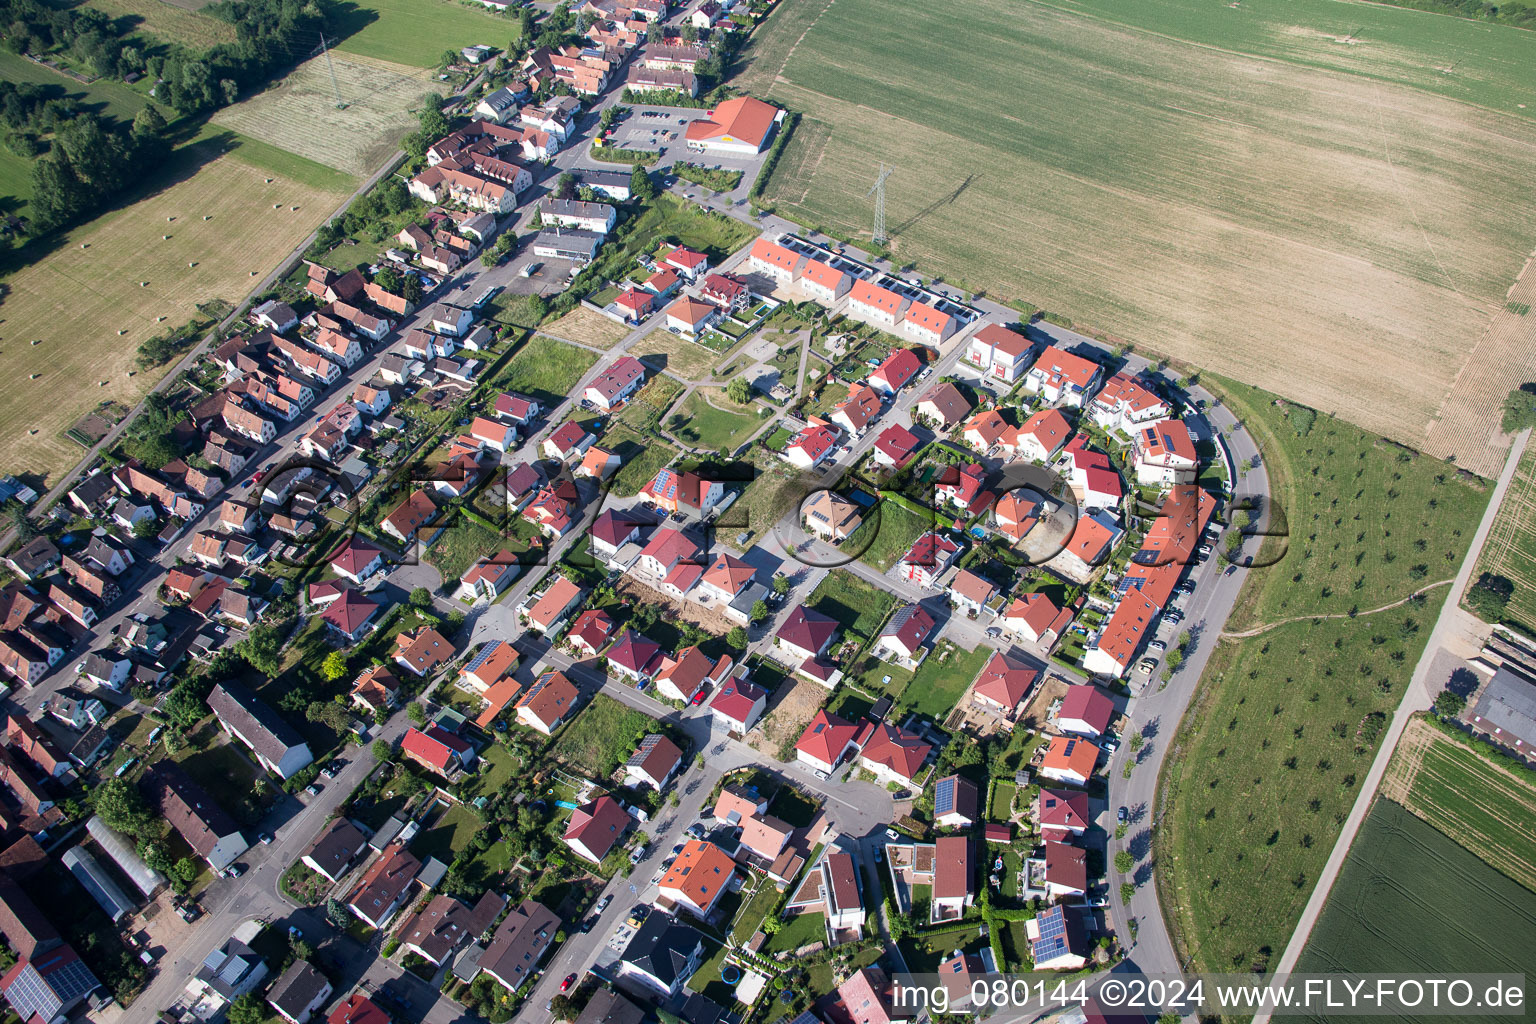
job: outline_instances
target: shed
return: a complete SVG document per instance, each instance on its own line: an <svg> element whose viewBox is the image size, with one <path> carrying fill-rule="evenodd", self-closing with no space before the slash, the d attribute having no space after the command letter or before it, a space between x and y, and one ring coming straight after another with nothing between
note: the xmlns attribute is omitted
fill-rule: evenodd
<svg viewBox="0 0 1536 1024"><path fill-rule="evenodd" d="M78 845L65 852L61 861L115 923L133 912L134 905L91 853Z"/></svg>
<svg viewBox="0 0 1536 1024"><path fill-rule="evenodd" d="M148 867L138 855L126 837L112 829L98 816L93 815L86 823L87 832L146 899L152 897L167 881L162 874Z"/></svg>

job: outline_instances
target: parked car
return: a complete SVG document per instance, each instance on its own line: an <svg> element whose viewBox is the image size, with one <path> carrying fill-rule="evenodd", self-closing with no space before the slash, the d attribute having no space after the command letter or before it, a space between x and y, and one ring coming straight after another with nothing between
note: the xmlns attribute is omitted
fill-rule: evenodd
<svg viewBox="0 0 1536 1024"><path fill-rule="evenodd" d="M581 922L580 931L583 933L587 933L591 931L595 924L595 917L588 917Z"/></svg>
<svg viewBox="0 0 1536 1024"><path fill-rule="evenodd" d="M989 638L995 639L1001 636L1001 629L997 627L991 627L986 630L986 636Z"/></svg>
<svg viewBox="0 0 1536 1024"><path fill-rule="evenodd" d="M672 851L671 851L674 856L679 854L683 851L685 844L679 843L673 847Z"/></svg>
<svg viewBox="0 0 1536 1024"><path fill-rule="evenodd" d="M706 831L702 823L695 823L688 828L685 834L692 839L701 839L705 836Z"/></svg>
<svg viewBox="0 0 1536 1024"><path fill-rule="evenodd" d="M269 833L263 832L259 834L259 840L262 845L270 845L273 841L273 836Z"/></svg>
<svg viewBox="0 0 1536 1024"><path fill-rule="evenodd" d="M240 878L244 873L244 869L238 862L230 865L225 869L225 876L231 878Z"/></svg>
<svg viewBox="0 0 1536 1024"><path fill-rule="evenodd" d="M602 897L602 898L596 905L596 911L600 914L605 911L607 907L611 904L613 898L612 894L609 894Z"/></svg>
<svg viewBox="0 0 1536 1024"><path fill-rule="evenodd" d="M312 783L305 788L305 792L312 797L319 795L323 788L317 783Z"/></svg>
<svg viewBox="0 0 1536 1024"><path fill-rule="evenodd" d="M829 781L829 774L819 769L813 769L813 775L818 779L822 781Z"/></svg>
<svg viewBox="0 0 1536 1024"><path fill-rule="evenodd" d="M1148 650L1160 653L1166 650L1166 643L1160 640L1152 640L1147 645Z"/></svg>
<svg viewBox="0 0 1536 1024"><path fill-rule="evenodd" d="M1123 825L1128 823L1128 811L1126 807L1122 805L1117 810L1117 823Z"/></svg>
<svg viewBox="0 0 1536 1024"><path fill-rule="evenodd" d="M707 699L708 693L707 688L701 687L695 694L690 702L694 706L700 705Z"/></svg>
<svg viewBox="0 0 1536 1024"><path fill-rule="evenodd" d="M1137 667L1140 672L1149 673L1155 669L1157 662L1155 658L1147 657L1140 662Z"/></svg>
<svg viewBox="0 0 1536 1024"><path fill-rule="evenodd" d="M1170 610L1163 616L1163 621L1171 625L1176 625L1182 621L1184 617L1183 613L1176 608Z"/></svg>
<svg viewBox="0 0 1536 1024"><path fill-rule="evenodd" d="M648 845L642 845L631 852L629 861L633 864L638 864L648 854Z"/></svg>

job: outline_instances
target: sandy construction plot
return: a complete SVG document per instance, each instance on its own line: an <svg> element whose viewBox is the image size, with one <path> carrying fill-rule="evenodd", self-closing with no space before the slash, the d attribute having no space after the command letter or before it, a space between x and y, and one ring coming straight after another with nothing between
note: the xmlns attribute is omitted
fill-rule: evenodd
<svg viewBox="0 0 1536 1024"><path fill-rule="evenodd" d="M579 306L564 316L544 325L540 332L560 340L602 349L606 349L624 338L629 333L627 328L594 311Z"/></svg>
<svg viewBox="0 0 1536 1024"><path fill-rule="evenodd" d="M881 162L896 167L888 185L887 218L900 258L1000 298L1033 302L1166 355L1259 385L1418 447L1536 241L1536 207L1527 200L1536 129L1530 122L1396 85L1193 45L1035 5L1009 6L995 0L903 9L902 19L881 18L876 0L835 0L817 18L786 19L799 38L768 40L749 77L773 83L768 96L815 119L790 144L768 197L797 219L867 235L873 210L866 193ZM1446 449L1487 448L1472 432L1446 439Z"/></svg>
<svg viewBox="0 0 1536 1024"><path fill-rule="evenodd" d="M398 148L399 139L415 125L415 113L426 95L440 93L425 71L368 57L332 54L336 78L345 107L338 110L330 76L323 57L307 61L276 85L215 115L212 122L336 169L361 177L371 174Z"/></svg>
<svg viewBox="0 0 1536 1024"><path fill-rule="evenodd" d="M55 473L79 460L83 450L59 436L72 422L107 398L134 404L152 382L152 373L129 377L138 344L192 318L197 304L217 297L235 303L335 208L343 195L298 184L225 155L201 167L194 176L79 230L50 257L11 276L0 313L0 465L16 471Z"/></svg>

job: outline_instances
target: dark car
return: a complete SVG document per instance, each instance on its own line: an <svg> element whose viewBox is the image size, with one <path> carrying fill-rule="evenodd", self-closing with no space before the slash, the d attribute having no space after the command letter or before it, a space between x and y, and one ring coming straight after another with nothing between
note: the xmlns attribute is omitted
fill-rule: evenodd
<svg viewBox="0 0 1536 1024"><path fill-rule="evenodd" d="M595 924L595 918L590 917L584 920L583 920L580 926L580 930L583 934L591 931Z"/></svg>
<svg viewBox="0 0 1536 1024"><path fill-rule="evenodd" d="M1126 824L1128 821L1128 812L1126 806L1120 806L1117 810L1117 822L1122 825Z"/></svg>

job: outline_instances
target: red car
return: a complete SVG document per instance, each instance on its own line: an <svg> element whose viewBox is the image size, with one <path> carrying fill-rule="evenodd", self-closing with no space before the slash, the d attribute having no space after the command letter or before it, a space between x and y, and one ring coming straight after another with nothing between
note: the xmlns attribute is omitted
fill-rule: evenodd
<svg viewBox="0 0 1536 1024"><path fill-rule="evenodd" d="M561 984L560 989L562 993L567 992L573 985L577 978L577 974L573 973L565 978Z"/></svg>
<svg viewBox="0 0 1536 1024"><path fill-rule="evenodd" d="M707 687L701 687L695 694L690 703L695 706L703 704L708 695Z"/></svg>

